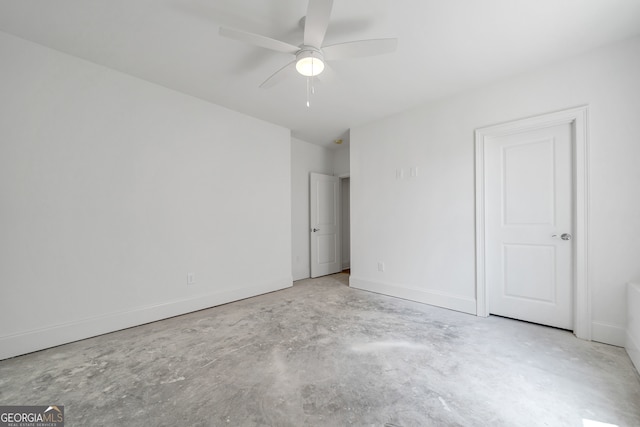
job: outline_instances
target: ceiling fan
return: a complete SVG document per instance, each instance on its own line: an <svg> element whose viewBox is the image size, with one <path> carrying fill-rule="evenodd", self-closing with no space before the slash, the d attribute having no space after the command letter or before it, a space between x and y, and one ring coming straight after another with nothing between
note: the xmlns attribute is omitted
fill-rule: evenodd
<svg viewBox="0 0 640 427"><path fill-rule="evenodd" d="M275 51L290 54L296 58L267 78L259 87L264 88L272 87L283 79L291 69L295 68L301 75L308 77L315 77L322 73L327 67L325 61L371 56L390 53L396 50L397 44L397 38L372 39L353 41L324 46L323 43L329 22L333 4L333 0L309 0L306 17L301 18L304 23L304 36L303 43L297 46L271 38L249 32L221 27L219 31L219 35Z"/></svg>

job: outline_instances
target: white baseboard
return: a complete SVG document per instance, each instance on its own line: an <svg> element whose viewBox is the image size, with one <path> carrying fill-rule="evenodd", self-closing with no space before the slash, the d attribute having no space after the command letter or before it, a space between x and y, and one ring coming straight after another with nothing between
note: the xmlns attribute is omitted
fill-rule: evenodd
<svg viewBox="0 0 640 427"><path fill-rule="evenodd" d="M310 276L309 272L305 273L294 273L293 277L293 281L303 280L309 278L310 278Z"/></svg>
<svg viewBox="0 0 640 427"><path fill-rule="evenodd" d="M342 270L349 269L350 267L350 262L343 262L342 265Z"/></svg>
<svg viewBox="0 0 640 427"><path fill-rule="evenodd" d="M627 290L627 326L625 347L628 354L639 373L640 371L640 284L629 283Z"/></svg>
<svg viewBox="0 0 640 427"><path fill-rule="evenodd" d="M164 319L271 292L287 288L293 285L290 277L278 281L203 295L192 296L188 298L137 308L121 312L107 314L6 336L0 337L0 360L92 337Z"/></svg>
<svg viewBox="0 0 640 427"><path fill-rule="evenodd" d="M637 371L640 373L640 342L636 342L636 341L628 331L627 335L625 348Z"/></svg>
<svg viewBox="0 0 640 427"><path fill-rule="evenodd" d="M620 325L616 325L603 322L593 321L592 324L592 335L591 340L615 346L624 347L626 339L626 331L624 327Z"/></svg>
<svg viewBox="0 0 640 427"><path fill-rule="evenodd" d="M476 300L462 297L437 291L412 288L400 285L362 279L351 276L349 282L350 286L355 288L382 294L409 300L436 306L475 315L476 313Z"/></svg>

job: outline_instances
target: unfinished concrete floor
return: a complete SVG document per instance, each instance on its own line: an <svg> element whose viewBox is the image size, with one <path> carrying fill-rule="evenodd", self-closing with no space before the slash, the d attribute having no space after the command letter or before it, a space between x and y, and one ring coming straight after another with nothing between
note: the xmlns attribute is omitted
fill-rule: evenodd
<svg viewBox="0 0 640 427"><path fill-rule="evenodd" d="M496 317L482 318L348 288L346 274L297 282L293 288L55 348L0 362L0 404L64 404L67 426L445 426L583 426L584 419L624 426L640 426L640 380L624 349L576 339L569 332Z"/></svg>

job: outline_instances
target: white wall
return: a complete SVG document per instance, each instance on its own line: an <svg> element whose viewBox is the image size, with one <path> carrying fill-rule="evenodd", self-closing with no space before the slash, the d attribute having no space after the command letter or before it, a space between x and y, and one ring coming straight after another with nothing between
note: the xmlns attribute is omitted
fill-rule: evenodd
<svg viewBox="0 0 640 427"><path fill-rule="evenodd" d="M310 277L310 205L309 192L310 186L309 177L311 172L320 173L329 175L333 174L333 155L332 151L319 146L292 137L291 142L291 214L292 252L293 280L298 280Z"/></svg>
<svg viewBox="0 0 640 427"><path fill-rule="evenodd" d="M351 281L354 286L475 313L474 194L474 130L480 127L587 104L590 112L589 153L590 216L589 221L589 284L591 288L593 340L624 346L625 334L625 283L640 280L640 264L637 259L640 252L640 200L637 189L640 184L640 78L640 38L635 38L473 91L439 101L351 130L352 272ZM418 175L412 178L408 172L413 166L418 168ZM384 273L377 270L378 261L386 263ZM396 169L404 171L402 179L396 179Z"/></svg>
<svg viewBox="0 0 640 427"><path fill-rule="evenodd" d="M629 355L637 370L640 372L640 284L636 283L629 283L627 289L627 333L625 347Z"/></svg>
<svg viewBox="0 0 640 427"><path fill-rule="evenodd" d="M82 338L291 286L290 131L0 32L0 287L0 359ZM187 286L187 273L195 274L195 285Z"/></svg>
<svg viewBox="0 0 640 427"><path fill-rule="evenodd" d="M333 171L334 175L340 177L349 175L350 169L349 146L342 146L339 148L332 150L333 160Z"/></svg>

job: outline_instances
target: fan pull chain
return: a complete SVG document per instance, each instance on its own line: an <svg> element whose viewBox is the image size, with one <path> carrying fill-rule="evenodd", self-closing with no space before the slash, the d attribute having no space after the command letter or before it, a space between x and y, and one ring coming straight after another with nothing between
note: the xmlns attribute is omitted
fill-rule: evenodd
<svg viewBox="0 0 640 427"><path fill-rule="evenodd" d="M313 67L314 67L314 63L312 60L311 65L311 76L307 77L307 98L306 105L309 109L310 105L310 96L314 94L315 94L314 79L313 81L314 76L314 72Z"/></svg>
<svg viewBox="0 0 640 427"><path fill-rule="evenodd" d="M311 79L310 85L311 83L311 94L312 94L316 93L314 91L313 78L315 73L314 72L314 67L315 61L312 60L311 64L311 74L310 81ZM312 59L313 59L313 53L312 55Z"/></svg>
<svg viewBox="0 0 640 427"><path fill-rule="evenodd" d="M306 106L310 108L310 97L315 94L315 90L314 83L312 75L311 77L307 77L307 83L306 81L307 87L307 97Z"/></svg>

